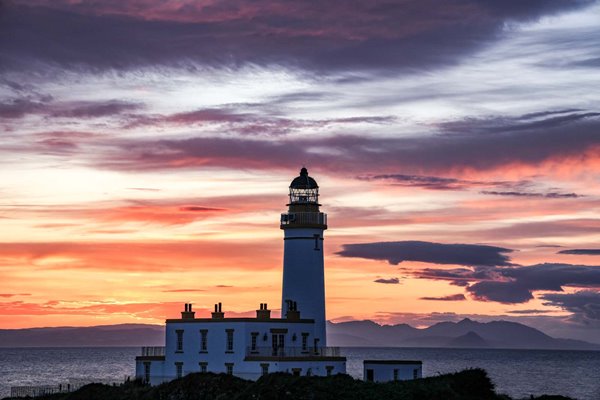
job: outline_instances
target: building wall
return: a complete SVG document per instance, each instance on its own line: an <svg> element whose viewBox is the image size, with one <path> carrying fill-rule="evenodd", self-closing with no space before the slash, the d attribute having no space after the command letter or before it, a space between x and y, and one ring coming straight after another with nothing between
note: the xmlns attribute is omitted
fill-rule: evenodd
<svg viewBox="0 0 600 400"><path fill-rule="evenodd" d="M319 339L319 346L326 346L324 270L324 250L323 229L315 228L286 228L284 234L283 286L282 287L282 316L285 317L286 308L285 300L292 300L297 302L297 308L302 318L315 319L315 337ZM318 236L315 242L315 235Z"/></svg>
<svg viewBox="0 0 600 400"><path fill-rule="evenodd" d="M368 380L368 371L369 369L373 370L373 382L384 382L396 380L411 380L417 378L422 378L422 364L418 363L414 363L410 364L404 363L393 364L389 363L370 363L364 362L364 380ZM397 371L395 375L394 371Z"/></svg>
<svg viewBox="0 0 600 400"><path fill-rule="evenodd" d="M173 378L167 378L164 373L164 360L136 360L136 378L141 379L145 382L149 383L152 385L157 385ZM150 378L148 381L146 378L146 365L144 364L149 364L150 371Z"/></svg>
<svg viewBox="0 0 600 400"><path fill-rule="evenodd" d="M314 323L310 322L233 322L225 320L221 322L182 322L168 323L166 329L166 341L164 373L169 376L176 377L177 368L175 363L183 363L182 370L183 374L201 371L200 362L207 363L207 370L216 373L227 372L226 363L232 363L235 375L248 374L261 374L260 363L248 362L243 361L250 352L252 332L258 333L256 355L271 355L273 335L283 335L285 348L298 350L298 355L302 355L302 335L308 333L307 337L308 347L312 347L312 339L314 335ZM201 330L207 330L207 352L201 351ZM227 330L233 330L233 351L227 351ZM177 330L183 331L183 351L177 351Z"/></svg>

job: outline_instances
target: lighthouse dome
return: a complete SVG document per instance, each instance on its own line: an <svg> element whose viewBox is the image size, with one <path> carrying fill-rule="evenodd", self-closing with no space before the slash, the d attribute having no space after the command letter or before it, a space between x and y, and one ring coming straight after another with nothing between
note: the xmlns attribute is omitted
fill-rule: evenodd
<svg viewBox="0 0 600 400"><path fill-rule="evenodd" d="M300 175L293 180L290 185L290 188L295 189L314 189L318 188L318 184L313 178L309 177L307 169L303 167L300 172Z"/></svg>

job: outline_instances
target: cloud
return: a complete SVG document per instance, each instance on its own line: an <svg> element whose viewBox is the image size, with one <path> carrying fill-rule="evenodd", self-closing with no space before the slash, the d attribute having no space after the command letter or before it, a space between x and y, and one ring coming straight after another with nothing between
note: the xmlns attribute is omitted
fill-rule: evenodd
<svg viewBox="0 0 600 400"><path fill-rule="evenodd" d="M413 69L451 65L501 37L508 23L536 20L540 17L574 9L592 3L588 1L568 2L553 0L535 0L515 7L515 2L503 2L467 0L441 3L431 0L415 0L400 3L388 0L363 1L299 2L285 6L270 0L262 0L250 3L236 0L222 4L209 4L187 1L180 3L166 2L150 7L143 2L85 2L28 0L16 2L4 1L0 18L0 37L11 37L2 46L0 65L12 69L39 67L35 61L76 69L86 68L96 70L137 68L152 65L175 66L193 65L237 67L241 65L280 65L325 71L351 69Z"/></svg>
<svg viewBox="0 0 600 400"><path fill-rule="evenodd" d="M29 293L0 293L0 297L4 298L8 298L20 296L28 296L32 295Z"/></svg>
<svg viewBox="0 0 600 400"><path fill-rule="evenodd" d="M555 199L558 198L578 198L582 196L575 193L568 193L550 192L546 193L532 192L503 191L481 191L481 194L501 196L527 197L538 197Z"/></svg>
<svg viewBox="0 0 600 400"><path fill-rule="evenodd" d="M467 119L451 124L441 124L436 132L412 136L388 137L345 135L298 135L277 140L245 137L249 133L255 134L284 131L293 127L294 123L279 127L249 124L239 127L238 132L247 132L241 137L202 136L158 140L154 138L109 140L90 157L90 162L97 167L121 170L164 170L210 166L232 168L254 168L258 169L291 168L304 163L319 165L325 170L358 173L368 176L369 171L385 172L376 175L402 182L440 188L465 186L470 182L438 179L431 175L412 175L414 171L440 172L483 171L505 168L512 169L522 166L540 170L542 163L559 166L569 162L582 168L591 168L600 163L600 138L597 134L600 123L596 113L579 113L560 123L551 118L544 119L538 125L525 124L517 118L509 119L498 117L477 120ZM564 193L550 192L547 197L562 198ZM402 175L387 172L400 169L409 173Z"/></svg>
<svg viewBox="0 0 600 400"><path fill-rule="evenodd" d="M575 314L575 317L579 317L585 320L600 321L600 291L586 290L573 293L553 293L541 295L541 298L546 301L543 305L555 306L560 307Z"/></svg>
<svg viewBox="0 0 600 400"><path fill-rule="evenodd" d="M8 266L41 273L72 270L83 271L114 271L158 273L177 273L188 270L192 267L217 269L226 268L230 270L257 271L278 269L277 243L257 246L255 242L236 242L236 252L231 251L231 241L198 240L180 241L117 242L113 241L64 242L48 242L42 243L30 242L10 243L4 242L0 243L0 266Z"/></svg>
<svg viewBox="0 0 600 400"><path fill-rule="evenodd" d="M487 231L482 231L481 234L488 234L498 239L536 238L553 236L556 237L566 237L578 235L595 234L598 230L600 226L600 219L566 219L562 220L537 222L529 222L519 223Z"/></svg>
<svg viewBox="0 0 600 400"><path fill-rule="evenodd" d="M420 300L442 301L461 301L466 300L466 297L462 293L460 294L456 294L438 297L421 297Z"/></svg>
<svg viewBox="0 0 600 400"><path fill-rule="evenodd" d="M162 290L162 292L168 293L193 292L204 292L207 290L201 289L170 289L166 290Z"/></svg>
<svg viewBox="0 0 600 400"><path fill-rule="evenodd" d="M377 283L386 284L398 284L400 283L399 278L393 277L393 278L386 279L388 278L379 278L373 281L373 282Z"/></svg>
<svg viewBox="0 0 600 400"><path fill-rule="evenodd" d="M233 104L212 108L206 108L166 115L129 115L125 128L176 126L196 126L225 125L232 131L245 135L253 134L272 135L280 135L303 129L313 129L352 124L389 124L395 121L394 116L360 116L348 118L316 119L294 119L282 116L280 112L273 112L282 105L278 103L267 102L265 103L241 104Z"/></svg>
<svg viewBox="0 0 600 400"><path fill-rule="evenodd" d="M198 206L186 206L178 208L182 211L199 212L211 212L220 211L224 211L226 210L221 208L217 208Z"/></svg>
<svg viewBox="0 0 600 400"><path fill-rule="evenodd" d="M504 248L484 245L460 244L446 244L416 241L402 241L398 242L383 242L356 244L344 244L342 250L336 254L345 257L354 257L378 260L386 260L391 264L396 265L404 261L414 261L438 264L448 264L473 266L477 265L488 266L502 266L511 265L510 258L502 253L512 252L512 250Z"/></svg>
<svg viewBox="0 0 600 400"><path fill-rule="evenodd" d="M552 313L553 311L554 310L540 309L526 309L524 310L513 310L507 311L508 314L525 315L539 314L543 314Z"/></svg>
<svg viewBox="0 0 600 400"><path fill-rule="evenodd" d="M472 181L453 178L431 176L415 175L393 174L385 174L383 175L378 175L362 177L359 177L359 179L374 181L372 180L380 180L390 182L397 185L412 187L419 187L431 190L462 190L476 186L494 186L503 182L494 182Z"/></svg>
<svg viewBox="0 0 600 400"><path fill-rule="evenodd" d="M557 253L558 254L580 255L600 255L600 249L570 249L568 250L562 250Z"/></svg>
<svg viewBox="0 0 600 400"><path fill-rule="evenodd" d="M488 187L509 188L512 190L480 190L480 194L500 196L529 197L535 197L555 199L568 198L578 198L583 196L573 193L563 193L554 191L540 192L524 191L514 190L521 188L527 188L535 185L531 181L525 180L513 182L509 181L492 181L470 180L433 176L416 175L394 174L385 174L381 175L365 176L358 177L358 179L372 181L382 181L390 183L394 185L410 187L418 187L430 190L465 190L476 187Z"/></svg>
<svg viewBox="0 0 600 400"><path fill-rule="evenodd" d="M600 286L600 266L593 266L551 263L544 263L530 266L496 267L475 267L446 270L429 268L421 270L405 271L415 277L425 279L444 280L464 285L473 298L480 301L490 301L508 304L524 303L534 298L533 291L549 291L562 292L564 287L594 288Z"/></svg>
<svg viewBox="0 0 600 400"><path fill-rule="evenodd" d="M43 96L39 99L32 100L30 95L25 97L9 100L0 103L0 117L8 119L15 119L22 118L29 115L41 115L56 118L66 118L79 119L96 118L119 115L124 113L138 111L144 107L141 103L128 102L119 100L93 101L81 101L55 102L51 96Z"/></svg>

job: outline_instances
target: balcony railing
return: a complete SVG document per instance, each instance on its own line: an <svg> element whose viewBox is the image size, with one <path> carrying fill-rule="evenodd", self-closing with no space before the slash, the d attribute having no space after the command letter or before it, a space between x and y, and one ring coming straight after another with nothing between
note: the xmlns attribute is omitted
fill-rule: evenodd
<svg viewBox="0 0 600 400"><path fill-rule="evenodd" d="M307 212L295 212L293 213L285 213L281 214L281 226L307 225L327 225L327 213Z"/></svg>
<svg viewBox="0 0 600 400"><path fill-rule="evenodd" d="M340 347L308 347L304 348L300 347L280 347L276 348L270 347L248 347L246 351L246 356L263 357L277 357L281 358L292 357L340 357Z"/></svg>
<svg viewBox="0 0 600 400"><path fill-rule="evenodd" d="M144 356L164 356L165 354L165 347L154 346L152 347L142 347L141 350L141 355Z"/></svg>

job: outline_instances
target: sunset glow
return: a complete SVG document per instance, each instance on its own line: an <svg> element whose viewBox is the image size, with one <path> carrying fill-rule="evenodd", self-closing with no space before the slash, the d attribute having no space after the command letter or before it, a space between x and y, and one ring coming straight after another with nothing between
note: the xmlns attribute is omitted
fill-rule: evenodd
<svg viewBox="0 0 600 400"><path fill-rule="evenodd" d="M591 1L504 3L494 6L479 1L332 2L326 11L317 3L178 1L121 1L21 0L0 3L0 328L131 323L160 323L180 312L183 303L193 303L199 317L208 314L213 303L221 301L228 316L252 314L260 302L280 305L283 243L278 215L286 209L288 186L303 165L319 183L323 211L328 214L329 227L325 235L327 318L333 321L362 319L419 326L471 316L481 320L505 319L523 322L554 336L596 341L600 322L600 62L600 4ZM473 262L456 257L451 244L469 245L465 252L481 258ZM393 242L389 258L381 253L381 242Z"/></svg>

